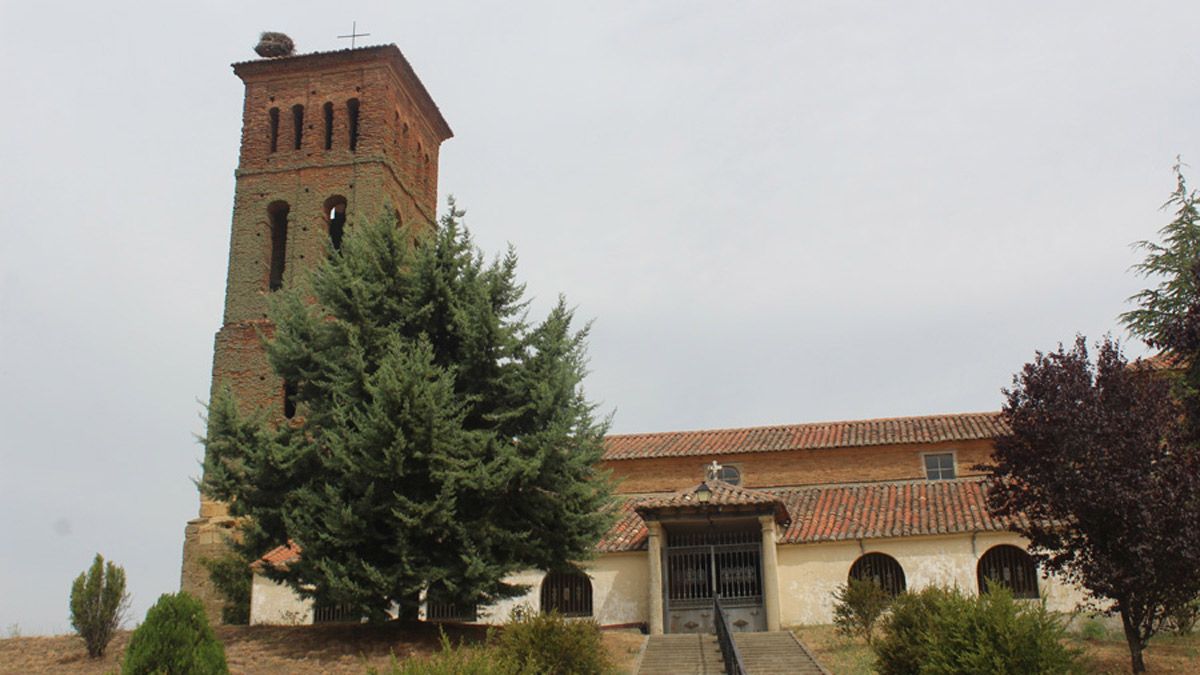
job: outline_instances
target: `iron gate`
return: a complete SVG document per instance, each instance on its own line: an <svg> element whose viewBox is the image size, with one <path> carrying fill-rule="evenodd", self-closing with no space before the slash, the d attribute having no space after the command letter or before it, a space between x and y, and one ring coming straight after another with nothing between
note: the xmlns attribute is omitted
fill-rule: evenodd
<svg viewBox="0 0 1200 675"><path fill-rule="evenodd" d="M756 529L725 531L719 530L667 533L666 563L664 567L668 631L672 633L711 633L715 630L713 612L714 597L719 596L728 616L730 624L735 631L757 631L766 629L762 592L761 549L761 532Z"/></svg>

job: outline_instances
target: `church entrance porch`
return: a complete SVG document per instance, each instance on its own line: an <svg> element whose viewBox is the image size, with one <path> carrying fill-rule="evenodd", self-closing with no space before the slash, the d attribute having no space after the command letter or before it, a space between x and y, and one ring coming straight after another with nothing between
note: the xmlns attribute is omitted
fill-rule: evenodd
<svg viewBox="0 0 1200 675"><path fill-rule="evenodd" d="M665 526L667 543L663 568L663 583L666 593L666 633L715 633L714 602L718 597L734 632L763 631L768 628L764 609L761 530L755 521L739 526L725 526L718 529L714 524Z"/></svg>

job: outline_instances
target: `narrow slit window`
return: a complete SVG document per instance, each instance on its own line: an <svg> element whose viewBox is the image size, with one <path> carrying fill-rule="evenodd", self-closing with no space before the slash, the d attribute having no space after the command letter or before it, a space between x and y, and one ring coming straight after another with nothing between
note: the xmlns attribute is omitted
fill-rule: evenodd
<svg viewBox="0 0 1200 675"><path fill-rule="evenodd" d="M356 151L359 135L359 116L360 108L359 99L355 98L347 100L347 117L349 137L349 148L352 152Z"/></svg>
<svg viewBox="0 0 1200 675"><path fill-rule="evenodd" d="M283 408L284 418L291 419L296 415L296 402L297 388L295 383L291 382L285 381L283 387Z"/></svg>
<svg viewBox="0 0 1200 675"><path fill-rule="evenodd" d="M304 105L297 104L292 107L294 135L294 149L299 150L302 145L304 114Z"/></svg>
<svg viewBox="0 0 1200 675"><path fill-rule="evenodd" d="M270 146L270 152L275 153L278 148L278 139L280 115L279 108L274 107L269 110Z"/></svg>
<svg viewBox="0 0 1200 675"><path fill-rule="evenodd" d="M347 202L346 198L340 195L335 195L326 200L324 204L324 215L326 219L328 232L332 249L337 252L341 249L345 230Z"/></svg>
<svg viewBox="0 0 1200 675"><path fill-rule="evenodd" d="M323 107L324 123L324 147L326 151L332 149L333 137L333 104L330 102L326 102Z"/></svg>
<svg viewBox="0 0 1200 675"><path fill-rule="evenodd" d="M286 255L289 206L286 202L273 202L268 208L271 245L269 264L269 290L274 291L279 290L282 286Z"/></svg>

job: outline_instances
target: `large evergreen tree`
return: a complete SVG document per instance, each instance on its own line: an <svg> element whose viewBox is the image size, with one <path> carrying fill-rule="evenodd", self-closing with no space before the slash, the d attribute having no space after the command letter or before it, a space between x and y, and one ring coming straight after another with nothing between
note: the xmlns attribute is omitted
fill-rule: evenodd
<svg viewBox="0 0 1200 675"><path fill-rule="evenodd" d="M606 425L582 393L587 329L572 328L573 313L561 298L542 322L528 323L514 253L486 263L452 205L435 232L416 234L387 221L358 226L305 284L274 297L269 315L277 328L265 343L270 364L288 385L297 412L284 424L265 413L243 416L229 391L217 394L210 406L203 491L230 504L233 514L242 517L241 547L254 555L291 540L303 551L298 563L265 572L320 604L349 604L378 619L395 602L410 616L419 592L434 588L446 601L486 603L524 591L503 581L506 575L523 568L556 569L588 556L610 521L611 486L598 467Z"/></svg>
<svg viewBox="0 0 1200 675"><path fill-rule="evenodd" d="M1133 268L1142 276L1155 282L1153 287L1142 290L1129 299L1139 306L1120 316L1132 334L1141 338L1152 348L1160 350L1171 367L1167 374L1175 380L1177 398L1184 404L1187 423L1187 432L1192 442L1200 444L1200 320L1200 198L1187 184L1180 162L1175 165L1176 188L1162 208L1173 210L1173 219L1160 230L1161 242L1141 241L1135 245L1146 253L1146 258Z"/></svg>

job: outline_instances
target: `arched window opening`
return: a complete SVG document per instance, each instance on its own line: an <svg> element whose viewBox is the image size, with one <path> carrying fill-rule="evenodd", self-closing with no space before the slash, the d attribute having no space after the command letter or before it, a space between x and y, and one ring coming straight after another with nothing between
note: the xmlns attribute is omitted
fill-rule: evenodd
<svg viewBox="0 0 1200 675"><path fill-rule="evenodd" d="M323 106L324 128L324 149L329 151L332 147L333 137L333 104L327 101Z"/></svg>
<svg viewBox="0 0 1200 675"><path fill-rule="evenodd" d="M280 115L279 108L274 107L269 110L269 124L270 152L277 152Z"/></svg>
<svg viewBox="0 0 1200 675"><path fill-rule="evenodd" d="M359 99L354 98L347 100L347 108L349 139L349 148L352 152L356 152L359 134L359 114L360 108Z"/></svg>
<svg viewBox="0 0 1200 675"><path fill-rule="evenodd" d="M323 212L327 223L328 233L333 250L337 251L341 249L345 229L347 201L345 197L338 195L333 195L324 202Z"/></svg>
<svg viewBox="0 0 1200 675"><path fill-rule="evenodd" d="M906 590L906 579L902 568L898 562L892 557L882 553L869 553L858 558L852 566L849 575L849 579L873 581L889 594L894 597Z"/></svg>
<svg viewBox="0 0 1200 675"><path fill-rule="evenodd" d="M980 558L977 568L978 585L980 594L988 592L988 586L994 583L1000 583L1010 589L1016 598L1037 599L1039 595L1036 563L1028 553L1018 547L1010 545L999 545L991 548Z"/></svg>
<svg viewBox="0 0 1200 675"><path fill-rule="evenodd" d="M301 150L303 133L304 109L303 105L297 104L292 107L294 138L294 149Z"/></svg>
<svg viewBox="0 0 1200 675"><path fill-rule="evenodd" d="M718 480L734 485L740 485L741 479L740 468L730 465L721 465L715 476Z"/></svg>
<svg viewBox="0 0 1200 675"><path fill-rule="evenodd" d="M283 385L283 411L285 419L292 419L296 413L296 405L297 387L294 382L285 381Z"/></svg>
<svg viewBox="0 0 1200 675"><path fill-rule="evenodd" d="M579 570L548 573L543 579L540 596L541 612L546 613L556 611L565 617L586 617L592 615L592 588L590 579Z"/></svg>
<svg viewBox="0 0 1200 675"><path fill-rule="evenodd" d="M271 241L271 247L269 263L269 290L274 291L282 287L286 253L289 205L285 202L278 201L273 203L268 207Z"/></svg>

